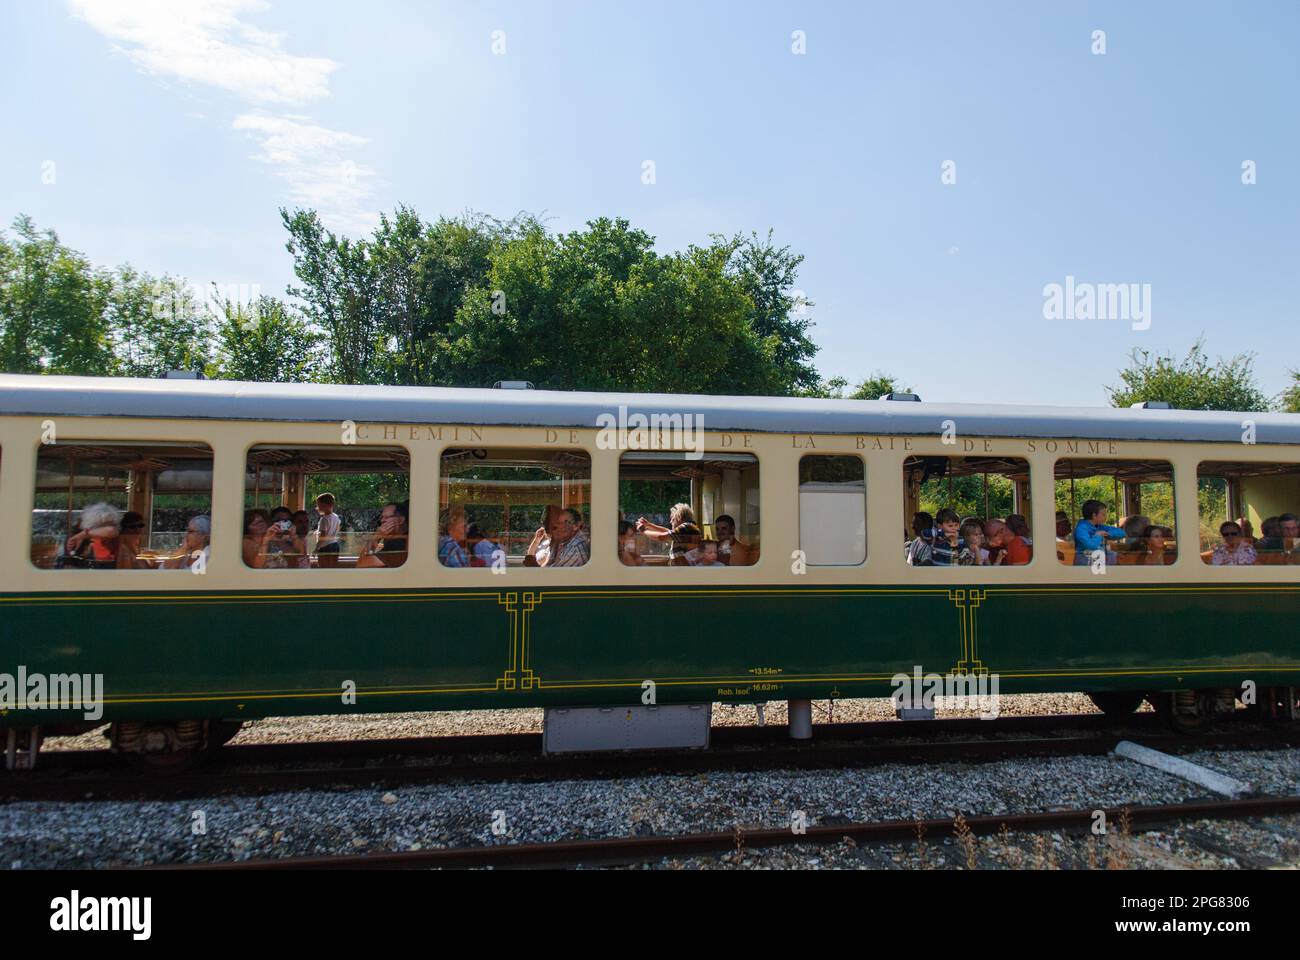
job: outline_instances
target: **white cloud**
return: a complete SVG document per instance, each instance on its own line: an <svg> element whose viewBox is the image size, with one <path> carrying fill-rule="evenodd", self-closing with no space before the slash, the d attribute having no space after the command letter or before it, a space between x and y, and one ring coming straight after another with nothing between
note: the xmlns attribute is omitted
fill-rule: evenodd
<svg viewBox="0 0 1300 960"><path fill-rule="evenodd" d="M281 48L282 36L260 30L241 19L240 14L266 10L265 0L69 0L73 13L109 39L138 66L150 74L220 88L254 103L301 104L329 96L328 77L338 64L328 59L292 55Z"/></svg>
<svg viewBox="0 0 1300 960"><path fill-rule="evenodd" d="M232 127L257 139L261 150L253 158L268 165L286 183L288 201L317 209L326 224L337 230L367 230L378 221L370 206L375 171L349 158L346 153L369 142L363 137L322 127L304 115L265 113L273 104L299 105L329 97L329 76L339 65L331 59L293 55L282 49L283 35L263 31L244 19L246 15L267 10L266 0L67 0L73 13L107 38L140 69L162 80L174 79L223 90L260 112L237 114Z"/></svg>
<svg viewBox="0 0 1300 960"><path fill-rule="evenodd" d="M253 158L275 167L275 173L287 182L289 198L293 203L318 210L327 225L339 230L368 230L376 224L378 215L367 211L366 204L372 193L368 180L375 176L375 171L348 158L344 151L363 145L367 140L354 134L327 129L312 122L308 117L293 115L242 114L234 119L234 129L246 132L260 142L261 150Z"/></svg>

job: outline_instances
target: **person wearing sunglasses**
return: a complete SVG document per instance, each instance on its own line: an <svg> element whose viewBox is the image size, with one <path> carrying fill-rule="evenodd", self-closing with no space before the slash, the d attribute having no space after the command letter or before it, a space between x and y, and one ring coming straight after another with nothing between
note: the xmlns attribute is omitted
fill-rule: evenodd
<svg viewBox="0 0 1300 960"><path fill-rule="evenodd" d="M188 521L184 540L179 555L164 561L163 568L168 569L190 569L207 550L210 542L210 519L205 515L197 515Z"/></svg>
<svg viewBox="0 0 1300 960"><path fill-rule="evenodd" d="M1220 533L1224 543L1214 549L1211 560L1211 565L1253 565L1257 563L1257 554L1254 546L1246 541L1240 526L1235 521L1227 521L1220 526Z"/></svg>

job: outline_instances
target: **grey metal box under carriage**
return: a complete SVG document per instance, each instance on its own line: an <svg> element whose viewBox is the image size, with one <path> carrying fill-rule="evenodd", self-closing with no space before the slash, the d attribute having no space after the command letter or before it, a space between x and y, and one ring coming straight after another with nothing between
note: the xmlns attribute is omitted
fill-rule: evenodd
<svg viewBox="0 0 1300 960"><path fill-rule="evenodd" d="M548 754L568 752L665 748L707 748L709 744L711 717L711 704L694 705L632 706L605 708L545 708L543 751Z"/></svg>

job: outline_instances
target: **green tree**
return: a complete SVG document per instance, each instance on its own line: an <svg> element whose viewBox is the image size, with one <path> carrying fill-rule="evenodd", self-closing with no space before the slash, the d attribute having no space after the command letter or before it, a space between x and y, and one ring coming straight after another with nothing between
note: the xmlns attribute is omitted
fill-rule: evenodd
<svg viewBox="0 0 1300 960"><path fill-rule="evenodd" d="M252 303L242 304L227 300L221 303L215 331L215 359L208 372L213 378L262 382L305 382L315 379L321 365L320 336L312 330L306 321L283 302L275 298L264 296Z"/></svg>
<svg viewBox="0 0 1300 960"><path fill-rule="evenodd" d="M105 306L111 287L110 279L95 271L83 255L63 245L53 230L39 231L30 216L18 216L13 223L14 238L12 242L0 232L0 369L15 373L102 374L111 371L112 360Z"/></svg>
<svg viewBox="0 0 1300 960"><path fill-rule="evenodd" d="M1293 384L1281 395L1280 402L1281 409L1285 412L1300 413L1300 370L1292 371Z"/></svg>
<svg viewBox="0 0 1300 960"><path fill-rule="evenodd" d="M110 275L109 293L105 305L105 316L113 351L112 374L123 376L157 378L172 370L202 371L207 365L210 346L209 318L206 305L198 303L186 281L166 276L155 278L124 265Z"/></svg>
<svg viewBox="0 0 1300 960"><path fill-rule="evenodd" d="M1268 400L1258 388L1252 368L1254 355L1244 354L1211 362L1204 351L1203 342L1198 340L1183 359L1136 349L1130 354L1130 365L1120 372L1121 386L1107 386L1113 407L1125 407L1144 401L1164 401L1177 409L1194 410L1264 411L1269 407Z"/></svg>

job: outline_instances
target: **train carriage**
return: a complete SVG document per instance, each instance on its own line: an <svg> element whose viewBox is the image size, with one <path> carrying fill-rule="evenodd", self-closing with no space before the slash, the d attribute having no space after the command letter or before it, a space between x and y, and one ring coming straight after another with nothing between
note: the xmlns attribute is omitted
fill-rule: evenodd
<svg viewBox="0 0 1300 960"><path fill-rule="evenodd" d="M996 677L1000 692L1083 691L1121 712L1150 697L1187 728L1204 722L1242 695L1260 710L1292 717L1300 665L1300 544L1292 533L1245 565L1214 563L1216 523L1231 516L1263 521L1300 511L1300 415L935 404L904 398L866 401L153 380L0 375L0 714L10 766L31 762L42 736L107 723L117 750L175 756L224 740L246 719L291 714L546 707L556 746L628 741L592 727L640 724L641 742L660 746L678 735L651 715L692 723L712 703L788 700L797 721L813 699L891 696L901 674ZM951 501L982 517L1023 515L1034 555L1021 565L910 566L903 547L914 512ZM1109 498L1113 514L1158 516L1171 535L1157 564L1117 550L1089 563L1056 537L1059 508L1073 525L1081 497ZM337 538L286 532L279 552L251 549L249 510L285 505L312 524L315 498L334 492L342 522ZM70 547L101 503L136 537L128 563L93 561ZM538 528L566 511L587 546L572 566L537 561ZM54 677L102 678L102 715L91 716L54 696ZM674 502L688 506L697 538L691 545L659 533ZM703 540L734 547L729 562L683 563ZM400 503L406 529L386 526Z"/></svg>

